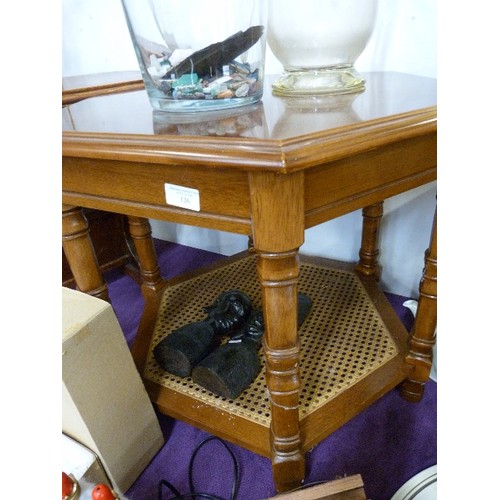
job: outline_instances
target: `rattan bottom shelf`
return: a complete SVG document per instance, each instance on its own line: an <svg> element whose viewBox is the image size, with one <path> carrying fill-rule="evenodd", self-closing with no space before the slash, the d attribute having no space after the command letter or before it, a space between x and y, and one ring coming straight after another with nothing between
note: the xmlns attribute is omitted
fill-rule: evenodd
<svg viewBox="0 0 500 500"><path fill-rule="evenodd" d="M298 289L312 299L313 307L299 331L301 347L300 370L302 385L300 396L299 419L306 435L306 447L313 445L384 392L402 380L404 370L401 369L404 328L395 321L395 313L385 304L381 313L375 305L386 299L369 282L369 286L353 271L337 268L302 257ZM263 369L251 385L236 399L230 400L212 394L193 382L191 378L180 378L164 372L157 364L152 354L154 346L173 330L188 323L204 319L203 307L209 304L223 291L235 288L245 291L250 297L255 307L260 307L260 289L256 269L256 255L248 255L167 288L162 298L144 373L146 385L153 399L165 413L184 420L269 457L268 432L271 420L268 396ZM387 328L385 318L388 314L390 324L399 328L396 338ZM352 403L354 386L362 387L357 392L362 404ZM334 404L336 400L340 401L340 408ZM382 376L373 377L378 371Z"/></svg>

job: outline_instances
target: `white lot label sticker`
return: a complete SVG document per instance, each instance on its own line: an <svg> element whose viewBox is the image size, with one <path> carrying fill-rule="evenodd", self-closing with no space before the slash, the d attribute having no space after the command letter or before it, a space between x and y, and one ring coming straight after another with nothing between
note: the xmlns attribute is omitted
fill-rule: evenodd
<svg viewBox="0 0 500 500"><path fill-rule="evenodd" d="M165 192L167 204L195 211L200 211L200 198L199 191L196 189L165 183Z"/></svg>

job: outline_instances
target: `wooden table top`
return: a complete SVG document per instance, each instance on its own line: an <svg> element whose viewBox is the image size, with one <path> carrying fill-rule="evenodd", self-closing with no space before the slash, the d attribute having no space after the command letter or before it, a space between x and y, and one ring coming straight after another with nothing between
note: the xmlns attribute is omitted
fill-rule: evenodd
<svg viewBox="0 0 500 500"><path fill-rule="evenodd" d="M128 92L86 99L63 108L62 160L63 203L245 234L251 234L250 186L248 174L305 174L305 228L310 227L432 181L437 177L436 157L437 135L436 80L397 73L371 73L366 75L366 90L360 94L315 98L278 98L271 93L271 85L275 77L267 76L263 102L222 112L179 114L153 110L144 90ZM169 183L197 190L201 203L200 211L186 210L166 204L164 186Z"/></svg>
<svg viewBox="0 0 500 500"><path fill-rule="evenodd" d="M264 96L261 102L231 110L182 114L158 111L151 108L145 90L108 95L84 100L63 109L63 156L88 158L119 159L157 163L183 163L249 170L258 169L289 172L317 165L328 151L330 161L411 137L427 134L436 130L436 80L400 73L378 72L366 74L366 89L363 93L328 97L282 98L272 95L271 84L278 76L266 75ZM252 148L252 160L248 161L248 148Z"/></svg>

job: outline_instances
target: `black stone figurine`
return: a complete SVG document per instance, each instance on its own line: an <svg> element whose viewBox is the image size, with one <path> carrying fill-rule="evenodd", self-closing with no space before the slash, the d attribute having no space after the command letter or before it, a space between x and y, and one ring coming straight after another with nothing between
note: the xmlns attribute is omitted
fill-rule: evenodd
<svg viewBox="0 0 500 500"><path fill-rule="evenodd" d="M264 329L263 315L261 310L253 310L246 324L241 327L240 332L233 336L227 344L218 347L195 367L192 372L193 381L213 393L228 399L235 399L249 386L259 373L262 367L258 352L260 348ZM298 293L298 326L300 327L306 318L312 305L310 298L302 293Z"/></svg>
<svg viewBox="0 0 500 500"><path fill-rule="evenodd" d="M154 347L153 354L157 362L162 369L177 376L186 377L190 375L193 367L219 345L220 337L226 335L230 336L238 332L245 323L252 310L251 299L244 293L238 290L230 290L221 294L212 305L205 308L208 317L203 321L187 324L169 334Z"/></svg>

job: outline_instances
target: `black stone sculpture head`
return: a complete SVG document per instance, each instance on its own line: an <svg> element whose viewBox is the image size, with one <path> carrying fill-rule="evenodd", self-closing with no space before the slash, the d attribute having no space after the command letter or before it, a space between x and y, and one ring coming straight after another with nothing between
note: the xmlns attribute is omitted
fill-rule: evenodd
<svg viewBox="0 0 500 500"><path fill-rule="evenodd" d="M206 307L204 311L208 314L207 320L217 334L231 335L248 317L252 309L252 304L250 298L244 293L238 290L231 290L221 294L212 305Z"/></svg>
<svg viewBox="0 0 500 500"><path fill-rule="evenodd" d="M212 304L204 308L208 316L205 320L186 324L173 331L159 342L153 350L154 357L161 368L172 374L183 377L189 376L193 367L219 345L221 336L231 336L243 328L252 310L251 299L244 293L238 290L232 290L221 293Z"/></svg>

